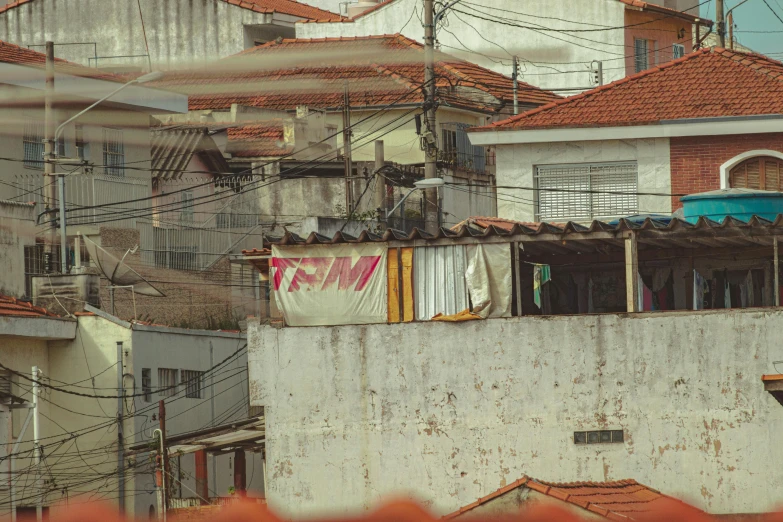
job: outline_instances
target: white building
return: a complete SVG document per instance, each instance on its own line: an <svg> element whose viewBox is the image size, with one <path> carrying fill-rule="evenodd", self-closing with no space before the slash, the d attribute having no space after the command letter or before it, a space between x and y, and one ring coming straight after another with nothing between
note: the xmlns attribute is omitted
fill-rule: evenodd
<svg viewBox="0 0 783 522"><path fill-rule="evenodd" d="M389 496L406 496L420 501L437 516L454 512L525 476L549 483L636 481L716 514L758 513L775 509L783 502L781 469L767 464L783 458L776 433L783 425L783 410L761 381L783 355L776 334L783 329L783 314L776 304L774 238L783 234L783 215L774 222L656 222L557 226L516 224L508 228L460 229L434 237L387 235L353 240L287 236L271 244L272 253L250 252L248 258L272 284L274 301L283 313L273 326L250 324L248 333L251 404L266 407L267 501L273 508L294 516L328 512L340 515L368 509ZM552 279L535 276L535 265L548 264ZM706 294L700 276L710 280Z"/></svg>
<svg viewBox="0 0 783 522"><path fill-rule="evenodd" d="M586 0L558 1L536 0L522 4L507 0L489 0L479 3L462 3L451 8L438 28L437 40L442 50L507 75L512 75L512 59L515 55L520 62L520 78L526 82L543 88L584 90L598 84L592 62L602 62L604 84L691 52L694 27L700 23L697 10L681 12L696 5L692 0L662 2L662 6L635 0ZM349 5L351 18L343 21L312 20L296 24L297 38L326 38L391 34L400 33L419 42L423 41L422 4L419 0L387 0L382 2L363 2ZM334 9L338 0L311 0L314 4Z"/></svg>

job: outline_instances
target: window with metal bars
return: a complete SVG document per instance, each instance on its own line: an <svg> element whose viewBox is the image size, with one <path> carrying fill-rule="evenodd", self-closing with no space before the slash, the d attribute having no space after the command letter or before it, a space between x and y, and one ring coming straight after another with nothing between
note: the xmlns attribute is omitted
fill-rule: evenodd
<svg viewBox="0 0 783 522"><path fill-rule="evenodd" d="M180 218L181 222L193 223L194 218L194 212L193 208L194 200L194 195L192 191L183 191L181 194L181 201L182 205Z"/></svg>
<svg viewBox="0 0 783 522"><path fill-rule="evenodd" d="M142 388L143 398L145 402L152 402L152 384L151 369L147 368L142 368Z"/></svg>
<svg viewBox="0 0 783 522"><path fill-rule="evenodd" d="M202 384L204 372L200 371L184 370L181 370L181 382L186 388L185 396L189 398L202 398Z"/></svg>
<svg viewBox="0 0 783 522"><path fill-rule="evenodd" d="M649 42L645 39L634 39L634 54L635 72L640 72L649 68Z"/></svg>
<svg viewBox="0 0 783 522"><path fill-rule="evenodd" d="M44 170L43 156L44 152L43 135L43 124L35 122L29 122L25 124L23 138L24 158L23 167L29 169Z"/></svg>
<svg viewBox="0 0 783 522"><path fill-rule="evenodd" d="M550 165L536 167L536 220L543 221L591 220L631 215L638 212L638 175L636 162L617 163Z"/></svg>
<svg viewBox="0 0 783 522"><path fill-rule="evenodd" d="M159 395L163 397L169 397L174 396L177 392L177 369L159 368L158 371L158 383Z"/></svg>
<svg viewBox="0 0 783 522"><path fill-rule="evenodd" d="M124 164L125 160L123 134L122 130L107 128L103 128L103 154L104 174L114 176L124 176Z"/></svg>
<svg viewBox="0 0 783 522"><path fill-rule="evenodd" d="M681 44L673 44L672 53L673 59L677 59L683 57L685 53L685 46Z"/></svg>

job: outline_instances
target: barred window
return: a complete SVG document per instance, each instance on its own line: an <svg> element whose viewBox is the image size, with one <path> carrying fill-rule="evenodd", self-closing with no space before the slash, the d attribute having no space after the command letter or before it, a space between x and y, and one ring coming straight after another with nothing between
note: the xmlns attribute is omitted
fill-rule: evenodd
<svg viewBox="0 0 783 522"><path fill-rule="evenodd" d="M537 220L543 221L588 220L632 215L638 212L638 177L636 161L622 163L551 165L536 167L536 208Z"/></svg>
<svg viewBox="0 0 783 522"><path fill-rule="evenodd" d="M183 370L181 372L181 382L186 388L185 396L189 398L202 398L203 376L204 372L200 371Z"/></svg>
<svg viewBox="0 0 783 522"><path fill-rule="evenodd" d="M194 195L192 191L183 191L181 194L181 201L182 205L181 212L181 221L191 223L194 219L194 212L193 208L194 200Z"/></svg>
<svg viewBox="0 0 783 522"><path fill-rule="evenodd" d="M683 57L685 53L685 46L681 44L673 44L673 59L677 59Z"/></svg>
<svg viewBox="0 0 783 522"><path fill-rule="evenodd" d="M645 39L634 39L634 54L635 72L637 73L649 69L649 42Z"/></svg>
<svg viewBox="0 0 783 522"><path fill-rule="evenodd" d="M23 166L28 169L43 170L44 168L43 156L44 152L43 135L43 124L34 122L29 122L25 124L23 137L24 159Z"/></svg>
<svg viewBox="0 0 783 522"><path fill-rule="evenodd" d="M152 402L152 390L151 373L151 369L147 368L142 368L142 388L143 398L145 402Z"/></svg>
<svg viewBox="0 0 783 522"><path fill-rule="evenodd" d="M125 160L123 134L122 130L107 128L103 128L103 155L104 173L113 176L124 176L124 166Z"/></svg>
<svg viewBox="0 0 783 522"><path fill-rule="evenodd" d="M171 397L177 394L177 369L158 368L158 385L159 395L165 397Z"/></svg>

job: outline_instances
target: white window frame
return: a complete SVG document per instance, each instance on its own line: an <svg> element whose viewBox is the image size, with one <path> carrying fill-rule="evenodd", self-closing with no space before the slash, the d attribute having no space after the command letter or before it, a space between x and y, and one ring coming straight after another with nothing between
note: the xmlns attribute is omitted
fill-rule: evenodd
<svg viewBox="0 0 783 522"><path fill-rule="evenodd" d="M535 199L535 221L565 222L570 221L591 221L597 219L610 219L639 213L639 199L637 194L630 196L630 192L638 193L638 164L635 160L621 162L585 163L542 165L534 165ZM548 194L563 194L562 199L567 198L567 194L580 194L586 207L584 212L571 212L561 215L550 215L550 213L542 213L542 201ZM621 193L616 196L619 200L615 206L605 200L612 197L611 191L590 192L595 190L596 178L602 175L628 176L628 180L621 183L630 185L625 189L616 191ZM565 183L586 185L584 189L557 188L550 185L558 178L563 178ZM581 208L579 200L563 201L565 207ZM611 213L604 213L597 211L608 206L613 208ZM611 169L618 170L625 168L633 172L606 172ZM541 183L546 180L550 183Z"/></svg>
<svg viewBox="0 0 783 522"><path fill-rule="evenodd" d="M634 38L634 60L635 72L638 73L650 68L650 40L639 38ZM644 48L643 51L639 48L642 43Z"/></svg>
<svg viewBox="0 0 783 522"><path fill-rule="evenodd" d="M122 130L108 127L103 127L103 163L104 173L110 176L121 177L125 177L125 166L124 136Z"/></svg>

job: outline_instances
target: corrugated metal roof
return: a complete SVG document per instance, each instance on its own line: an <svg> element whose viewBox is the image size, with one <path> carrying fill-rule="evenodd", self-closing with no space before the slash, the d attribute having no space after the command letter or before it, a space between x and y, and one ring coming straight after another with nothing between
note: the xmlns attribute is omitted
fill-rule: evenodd
<svg viewBox="0 0 783 522"><path fill-rule="evenodd" d="M209 172L215 174L229 172L229 166L216 144L209 134L209 129L205 126L192 126L185 125L176 127L153 129L151 133L151 161L153 177L165 180L180 178L183 173L188 171L188 166L194 155L198 155L205 164Z"/></svg>
<svg viewBox="0 0 783 522"><path fill-rule="evenodd" d="M655 219L647 218L640 222L624 218L611 223L596 220L586 225L573 222L563 223L539 223L532 227L515 222L510 228L491 225L482 230L465 225L456 230L441 227L437 234L430 234L417 228L408 234L398 230L388 229L381 235L364 231L357 237L340 232L330 237L314 232L305 238L290 232L281 237L266 237L265 247L271 244L288 245L299 245L405 241L475 238L481 239L502 236L508 237L517 236L516 240L523 241L525 236L532 237L545 235L556 240L589 240L591 235L598 233L621 235L625 231L654 232L663 238L668 234L679 235L695 232L705 231L712 235L718 235L721 231L750 232L756 235L783 235L783 213L773 221L754 216L746 222L728 216L722 223L702 217L693 224L679 218L674 218L668 223ZM242 253L259 255L255 249Z"/></svg>

